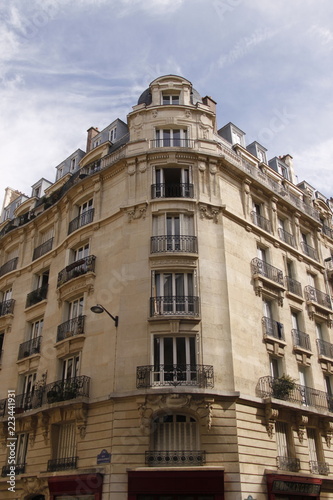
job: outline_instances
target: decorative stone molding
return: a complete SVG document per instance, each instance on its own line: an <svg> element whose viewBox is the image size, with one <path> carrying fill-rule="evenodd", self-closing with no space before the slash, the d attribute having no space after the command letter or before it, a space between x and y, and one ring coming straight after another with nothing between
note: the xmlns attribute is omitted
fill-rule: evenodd
<svg viewBox="0 0 333 500"><path fill-rule="evenodd" d="M295 429L297 433L299 440L300 443L302 444L304 440L305 430L305 429L308 424L308 416L299 413L299 414L296 415L295 422Z"/></svg>
<svg viewBox="0 0 333 500"><path fill-rule="evenodd" d="M126 210L128 217L128 221L129 223L140 218L145 219L146 217L147 207L148 205L149 204L146 203L142 204L136 205L132 207L128 207Z"/></svg>
<svg viewBox="0 0 333 500"><path fill-rule="evenodd" d="M34 476L27 477L22 477L21 482L22 487L23 491L21 498L23 500L30 497L35 494L38 495L44 495L46 499L49 498L49 494L48 483L47 478L42 478Z"/></svg>
<svg viewBox="0 0 333 500"><path fill-rule="evenodd" d="M75 419L78 432L81 439L84 439L86 435L87 418L88 414L88 406L85 404L78 404L80 405L75 405L74 412L75 410Z"/></svg>
<svg viewBox="0 0 333 500"><path fill-rule="evenodd" d="M43 411L40 418L41 418L41 423L42 433L44 440L45 445L47 446L49 443L50 420L50 415L48 412L44 411Z"/></svg>
<svg viewBox="0 0 333 500"><path fill-rule="evenodd" d="M320 420L320 428L322 429L322 433L325 439L327 447L330 448L331 448L331 442L333 430L333 421L325 420Z"/></svg>
<svg viewBox="0 0 333 500"><path fill-rule="evenodd" d="M215 222L213 223L218 223L218 216L222 209L219 207L203 204L199 204L199 208L200 216L201 219L213 220Z"/></svg>
<svg viewBox="0 0 333 500"><path fill-rule="evenodd" d="M87 273L72 279L62 285L56 290L57 296L58 306L60 307L63 301L67 300L75 294L87 292L90 296L94 291L95 273L91 271L87 272Z"/></svg>
<svg viewBox="0 0 333 500"><path fill-rule="evenodd" d="M272 439L274 435L275 423L279 415L279 413L278 409L274 409L272 408L270 403L269 403L265 405L265 417L264 424L266 427L269 438Z"/></svg>

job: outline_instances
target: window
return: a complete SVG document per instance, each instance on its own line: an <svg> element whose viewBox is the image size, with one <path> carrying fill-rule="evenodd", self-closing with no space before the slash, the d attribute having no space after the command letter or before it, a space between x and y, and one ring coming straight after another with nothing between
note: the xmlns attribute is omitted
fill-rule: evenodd
<svg viewBox="0 0 333 500"><path fill-rule="evenodd" d="M43 325L43 318L42 318L35 321L30 324L30 336L29 334L30 340L35 339L42 335Z"/></svg>
<svg viewBox="0 0 333 500"><path fill-rule="evenodd" d="M328 464L324 463L323 452L322 445L320 440L320 436L317 429L312 428L308 428L307 433L309 452L309 461L310 469L312 473L321 474L327 475L329 473L329 469Z"/></svg>
<svg viewBox="0 0 333 500"><path fill-rule="evenodd" d="M18 398L17 405L20 408L24 411L33 408L33 400L35 389L36 376L36 372L32 372L22 377L22 384L23 388L21 396Z"/></svg>
<svg viewBox="0 0 333 500"><path fill-rule="evenodd" d="M177 95L175 95L163 93L162 96L162 104L165 105L176 105L180 104L180 98L179 94Z"/></svg>
<svg viewBox="0 0 333 500"><path fill-rule="evenodd" d="M83 226L92 222L94 216L93 199L89 199L89 200L81 204L76 206L76 209L78 214L69 224L68 234L70 234L77 229Z"/></svg>
<svg viewBox="0 0 333 500"><path fill-rule="evenodd" d="M76 166L76 158L72 158L71 160L70 167L70 171L73 172L75 170Z"/></svg>
<svg viewBox="0 0 333 500"><path fill-rule="evenodd" d="M284 422L276 422L275 426L276 432L276 439L278 458L278 468L295 472L299 470L300 466L299 459L294 458L295 455L290 426Z"/></svg>
<svg viewBox="0 0 333 500"><path fill-rule="evenodd" d="M68 303L69 304L68 313L68 319L70 320L82 315L83 311L84 302L84 298L80 296L80 298L74 300Z"/></svg>
<svg viewBox="0 0 333 500"><path fill-rule="evenodd" d="M273 302L263 298L263 313L264 317L263 318L264 332L266 336L272 337L277 339L284 340L284 333L283 324L273 319Z"/></svg>
<svg viewBox="0 0 333 500"><path fill-rule="evenodd" d="M112 128L109 132L109 141L111 142L115 142L116 139L117 127Z"/></svg>
<svg viewBox="0 0 333 500"><path fill-rule="evenodd" d="M280 240L294 247L295 247L295 239L293 235L291 233L289 229L289 220L285 219L278 218L278 232Z"/></svg>
<svg viewBox="0 0 333 500"><path fill-rule="evenodd" d="M193 198L193 185L191 182L192 177L190 168L175 168L156 168L154 172L154 179L155 183L152 188L152 198L167 197L180 197Z"/></svg>
<svg viewBox="0 0 333 500"><path fill-rule="evenodd" d="M34 280L33 291L28 294L26 302L26 307L29 307L46 299L48 290L49 270L46 270L42 272L34 275Z"/></svg>
<svg viewBox="0 0 333 500"><path fill-rule="evenodd" d="M153 225L152 252L171 251L197 252L196 237L194 237L194 223L193 216L182 214L164 214L162 215L153 217Z"/></svg>
<svg viewBox="0 0 333 500"><path fill-rule="evenodd" d="M164 382L168 385L174 382L185 383L197 380L196 351L196 336L169 337L155 336L154 339L154 382L158 382L162 386Z"/></svg>
<svg viewBox="0 0 333 500"><path fill-rule="evenodd" d="M0 332L0 365L1 367L2 357L3 348L4 338L4 332Z"/></svg>
<svg viewBox="0 0 333 500"><path fill-rule="evenodd" d="M264 213L265 215L265 207L263 203L254 202L253 205L253 209L251 213L252 221L255 225L268 232L271 232L271 224L269 220L270 219L265 218Z"/></svg>
<svg viewBox="0 0 333 500"><path fill-rule="evenodd" d="M37 186L39 187L35 187L33 191L33 197L37 197L36 198L40 197L41 190L41 186Z"/></svg>
<svg viewBox="0 0 333 500"><path fill-rule="evenodd" d="M79 371L80 355L78 354L73 356L72 356L63 360L62 365L62 381L69 381L69 379L71 379L75 378L79 375Z"/></svg>
<svg viewBox="0 0 333 500"><path fill-rule="evenodd" d="M159 314L198 314L198 306L197 297L193 297L194 291L193 273L156 273L153 282L152 315Z"/></svg>
<svg viewBox="0 0 333 500"><path fill-rule="evenodd" d="M73 262L75 262L88 256L89 256L89 243L86 244L74 250L73 251Z"/></svg>
<svg viewBox="0 0 333 500"><path fill-rule="evenodd" d="M95 148L101 144L101 140L100 138L96 140L93 142L93 148Z"/></svg>
<svg viewBox="0 0 333 500"><path fill-rule="evenodd" d="M266 157L266 153L262 150L258 148L257 151L257 156L260 162L265 163L267 162Z"/></svg>
<svg viewBox="0 0 333 500"><path fill-rule="evenodd" d="M12 288L7 288L9 289L4 290L0 295L2 295L2 300L0 303L0 316L2 316L13 313L14 305L15 301L12 298Z"/></svg>
<svg viewBox="0 0 333 500"><path fill-rule="evenodd" d="M281 367L281 360L275 357L270 356L270 372L272 377L275 378L279 378L281 375L282 370Z"/></svg>
<svg viewBox="0 0 333 500"><path fill-rule="evenodd" d="M156 147L188 147L188 134L187 129L156 129Z"/></svg>
<svg viewBox="0 0 333 500"><path fill-rule="evenodd" d="M52 454L54 458L48 461L47 471L56 471L76 468L77 459L76 454L76 432L75 423L64 423L60 425L54 425L52 428Z"/></svg>

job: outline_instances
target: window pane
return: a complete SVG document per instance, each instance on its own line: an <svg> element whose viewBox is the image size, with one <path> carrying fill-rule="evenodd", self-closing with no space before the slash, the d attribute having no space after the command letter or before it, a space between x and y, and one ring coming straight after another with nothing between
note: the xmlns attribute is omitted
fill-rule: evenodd
<svg viewBox="0 0 333 500"><path fill-rule="evenodd" d="M165 338L164 339L164 365L172 365L174 364L173 353L173 338L167 337Z"/></svg>
<svg viewBox="0 0 333 500"><path fill-rule="evenodd" d="M180 337L176 338L176 344L177 360L177 364L180 365L187 365L186 360L185 341L185 337Z"/></svg>

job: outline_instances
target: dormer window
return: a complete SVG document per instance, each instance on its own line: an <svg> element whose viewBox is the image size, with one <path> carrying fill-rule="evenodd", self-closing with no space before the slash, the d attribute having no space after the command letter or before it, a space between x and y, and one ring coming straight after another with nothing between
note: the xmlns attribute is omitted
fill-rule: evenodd
<svg viewBox="0 0 333 500"><path fill-rule="evenodd" d="M93 142L93 148L95 148L101 144L101 140L100 138L96 140Z"/></svg>
<svg viewBox="0 0 333 500"><path fill-rule="evenodd" d="M117 134L117 127L115 127L110 130L109 131L109 141L111 142L115 142Z"/></svg>
<svg viewBox="0 0 333 500"><path fill-rule="evenodd" d="M39 198L40 196L41 190L41 186L37 186L39 187L35 187L33 191L33 197Z"/></svg>
<svg viewBox="0 0 333 500"><path fill-rule="evenodd" d="M162 104L165 105L179 105L180 103L180 95L178 94L171 94L163 93L162 96Z"/></svg>
<svg viewBox="0 0 333 500"><path fill-rule="evenodd" d="M71 161L71 163L70 168L71 172L75 170L76 166L76 158L72 158Z"/></svg>

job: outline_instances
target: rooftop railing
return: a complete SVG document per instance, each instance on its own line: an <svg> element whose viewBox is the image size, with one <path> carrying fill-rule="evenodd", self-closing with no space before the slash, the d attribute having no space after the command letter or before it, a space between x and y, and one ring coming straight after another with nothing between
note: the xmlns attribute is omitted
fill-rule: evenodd
<svg viewBox="0 0 333 500"><path fill-rule="evenodd" d="M85 257L74 262L67 266L61 271L58 273L57 286L58 287L70 280L81 275L85 274L89 272L94 272L95 268L95 261L96 257L93 255Z"/></svg>
<svg viewBox="0 0 333 500"><path fill-rule="evenodd" d="M251 262L252 273L261 275L277 283L282 286L284 285L283 276L283 272L279 269L258 258L254 258Z"/></svg>

